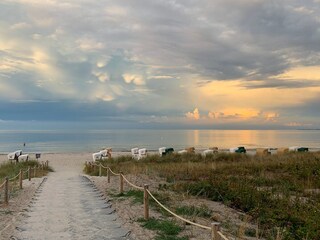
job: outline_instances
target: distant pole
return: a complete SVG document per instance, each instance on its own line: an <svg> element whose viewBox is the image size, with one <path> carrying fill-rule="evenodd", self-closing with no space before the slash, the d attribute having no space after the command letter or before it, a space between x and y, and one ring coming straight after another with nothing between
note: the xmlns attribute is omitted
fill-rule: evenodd
<svg viewBox="0 0 320 240"><path fill-rule="evenodd" d="M36 165L34 168L34 179L36 176Z"/></svg>
<svg viewBox="0 0 320 240"><path fill-rule="evenodd" d="M99 169L99 177L101 177L102 173L102 167L100 162Z"/></svg>
<svg viewBox="0 0 320 240"><path fill-rule="evenodd" d="M110 183L110 170L108 166L107 171L107 182Z"/></svg>

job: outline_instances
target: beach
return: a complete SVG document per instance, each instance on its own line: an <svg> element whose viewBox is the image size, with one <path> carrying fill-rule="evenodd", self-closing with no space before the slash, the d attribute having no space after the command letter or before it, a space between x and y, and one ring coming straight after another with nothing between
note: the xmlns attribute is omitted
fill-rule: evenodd
<svg viewBox="0 0 320 240"><path fill-rule="evenodd" d="M130 199L112 198L109 193L117 194L119 189L119 177L111 177L111 183L107 183L107 177L88 177L106 198L112 202L112 207L115 209L120 221L125 228L130 230L132 239L146 240L151 239L155 236L155 232L142 227L138 220L143 217L143 204L133 204ZM10 200L10 204L7 210L3 208L0 220L0 225L4 230L0 232L1 239L8 239L14 232L16 227L19 226L24 215L24 211L32 201L35 193L37 189L43 180L43 178L36 178L29 182L24 179L24 188L17 196ZM49 161L49 165L57 172L64 177L79 175L83 175L82 170L86 161L92 161L92 153L54 153L52 154L42 154L38 161ZM227 220L237 226L248 223L243 223L238 219L243 219L243 214L224 206L223 204L202 199L181 197L177 195L172 197L177 201L189 205L207 205L214 213L214 218L218 220ZM161 184L163 179L155 179L149 176L145 175L138 176L126 175L128 179L138 185L143 186L144 183L149 183L151 191L157 191L160 182ZM208 239L210 232L183 223L179 221L177 222L183 227L185 234L193 236L189 239ZM153 217L161 217L159 212L151 209L149 214ZM113 152L112 157L131 154L127 152ZM7 161L7 155L0 155L0 163ZM210 226L210 221L199 219L200 223ZM124 191L130 190L129 186L125 185ZM11 214L3 214L4 211L9 211ZM49 173L48 178L53 173ZM29 157L33 158L32 153ZM170 219L175 220L171 216Z"/></svg>

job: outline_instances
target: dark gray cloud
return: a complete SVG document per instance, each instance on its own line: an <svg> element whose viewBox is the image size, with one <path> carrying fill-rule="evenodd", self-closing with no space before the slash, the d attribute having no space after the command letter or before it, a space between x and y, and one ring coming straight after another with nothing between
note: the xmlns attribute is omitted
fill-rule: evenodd
<svg viewBox="0 0 320 240"><path fill-rule="evenodd" d="M269 78L269 79L252 82L248 81L244 83L243 84L244 87L250 89L270 88L287 89L307 88L312 87L319 87L320 85L320 80L315 80L297 79L293 80L277 79Z"/></svg>

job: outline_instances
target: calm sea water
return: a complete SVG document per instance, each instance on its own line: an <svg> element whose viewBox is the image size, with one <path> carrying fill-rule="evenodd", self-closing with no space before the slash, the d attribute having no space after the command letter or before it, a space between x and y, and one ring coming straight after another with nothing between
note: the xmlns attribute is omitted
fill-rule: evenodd
<svg viewBox="0 0 320 240"><path fill-rule="evenodd" d="M134 147L145 147L149 150L155 150L163 146L168 147L172 147L176 150L184 149L186 147L193 146L197 149L204 149L208 147L216 146L220 148L227 148L239 146L245 146L245 148L303 146L313 148L320 148L320 130L105 130L103 131L0 131L0 153L7 153L14 150L21 149L25 152L93 152L105 147L112 147L114 151L127 151ZM22 145L26 142L26 146Z"/></svg>

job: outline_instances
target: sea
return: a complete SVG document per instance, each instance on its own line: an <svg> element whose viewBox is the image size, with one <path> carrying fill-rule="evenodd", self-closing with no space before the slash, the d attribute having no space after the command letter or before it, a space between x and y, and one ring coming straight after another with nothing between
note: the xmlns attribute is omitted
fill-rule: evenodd
<svg viewBox="0 0 320 240"><path fill-rule="evenodd" d="M320 150L320 130L161 130L139 129L113 129L111 130L34 130L26 131L0 130L0 153L5 154L17 150L21 150L26 153L63 153L86 152L95 152L107 147L111 147L115 151L130 151L132 147L146 148L150 151L155 151L161 147L172 147L176 150L184 149L187 147L194 147L199 150L206 149L210 147L217 147L220 149L226 149L234 147L243 146L249 149L253 149L263 147L277 148L282 147L299 146L312 148Z"/></svg>

